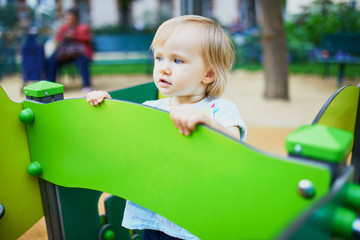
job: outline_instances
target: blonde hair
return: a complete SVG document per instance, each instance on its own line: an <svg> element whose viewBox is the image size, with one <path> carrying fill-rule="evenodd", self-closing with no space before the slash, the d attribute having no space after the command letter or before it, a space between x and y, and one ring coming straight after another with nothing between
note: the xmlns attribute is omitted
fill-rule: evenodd
<svg viewBox="0 0 360 240"><path fill-rule="evenodd" d="M220 24L211 19L205 17L193 15L183 15L185 16L176 17L166 21L160 25L154 37L151 47L153 51L159 46L164 45L167 40L176 30L184 26L189 25L196 26L195 23L200 27L201 51L205 65L211 69L215 76L215 80L207 86L206 92L206 96L213 98L219 97L224 91L227 84L229 72L233 65L234 61L234 48L232 42L227 34L225 33Z"/></svg>

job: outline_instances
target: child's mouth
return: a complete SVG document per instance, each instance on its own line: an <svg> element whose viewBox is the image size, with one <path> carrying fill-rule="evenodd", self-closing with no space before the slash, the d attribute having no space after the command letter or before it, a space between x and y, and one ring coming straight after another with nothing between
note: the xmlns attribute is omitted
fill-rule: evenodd
<svg viewBox="0 0 360 240"><path fill-rule="evenodd" d="M163 87L167 87L173 85L171 83L163 79L160 79L159 84Z"/></svg>

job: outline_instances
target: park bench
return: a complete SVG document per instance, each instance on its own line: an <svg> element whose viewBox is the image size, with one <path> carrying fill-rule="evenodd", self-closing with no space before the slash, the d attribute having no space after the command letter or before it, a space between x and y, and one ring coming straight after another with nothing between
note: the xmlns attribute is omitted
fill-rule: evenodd
<svg viewBox="0 0 360 240"><path fill-rule="evenodd" d="M345 65L354 64L360 64L360 34L353 33L349 34L334 34L324 35L323 37L321 46L322 50L321 54L318 55L316 60L321 63L325 63L325 72L327 72L329 64L339 64L338 82L338 86L342 84L345 71Z"/></svg>
<svg viewBox="0 0 360 240"><path fill-rule="evenodd" d="M153 34L124 34L120 35L93 35L94 60L92 64L97 65L112 65L135 64L148 64L150 72L151 72L153 62L153 58L150 50L150 46L153 38Z"/></svg>

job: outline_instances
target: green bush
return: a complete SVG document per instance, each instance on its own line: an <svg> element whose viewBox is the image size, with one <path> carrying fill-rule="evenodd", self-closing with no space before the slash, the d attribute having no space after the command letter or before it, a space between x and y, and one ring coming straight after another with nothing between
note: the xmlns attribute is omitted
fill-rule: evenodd
<svg viewBox="0 0 360 240"><path fill-rule="evenodd" d="M304 8L303 13L292 17L291 19L285 22L285 26L288 46L289 54L292 61L299 62L306 61L311 51L320 46L323 35L337 33L349 33L360 32L360 20L359 16L360 12L352 5L348 3L335 3L330 0L316 0L308 7Z"/></svg>

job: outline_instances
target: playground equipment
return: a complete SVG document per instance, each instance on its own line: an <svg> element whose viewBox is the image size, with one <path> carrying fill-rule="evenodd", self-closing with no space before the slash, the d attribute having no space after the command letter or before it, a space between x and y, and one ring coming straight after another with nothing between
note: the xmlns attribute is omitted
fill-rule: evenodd
<svg viewBox="0 0 360 240"><path fill-rule="evenodd" d="M205 126L199 126L190 137L180 135L166 112L137 104L147 100L157 98L157 91L153 83L111 92L112 98L130 101L106 100L99 106L93 107L83 99L62 100L63 85L42 81L23 88L27 99L20 103L11 102L0 88L0 157L2 173L0 177L0 239L15 239L45 214L49 239L130 239L136 237L120 227L125 198L163 215L203 239L329 239L333 236L351 238L359 236L360 230L357 213L360 209L359 163L360 159L360 145L359 88L349 86L341 88L329 99L311 125L301 127L288 136L286 142L289 157L278 157L261 152ZM99 197L102 192L113 194L105 203L106 216L99 216L97 206ZM347 165L346 160L351 152L352 165Z"/></svg>

